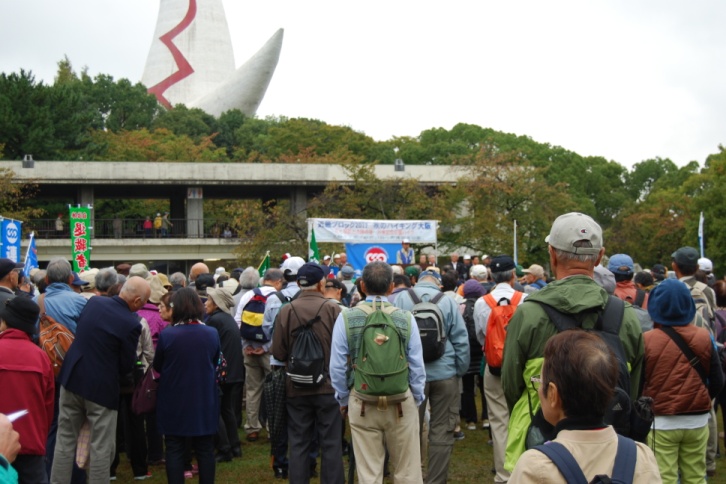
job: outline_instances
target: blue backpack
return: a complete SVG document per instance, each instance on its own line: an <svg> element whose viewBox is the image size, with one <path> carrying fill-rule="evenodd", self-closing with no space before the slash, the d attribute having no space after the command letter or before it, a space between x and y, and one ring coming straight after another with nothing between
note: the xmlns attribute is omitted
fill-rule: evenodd
<svg viewBox="0 0 726 484"><path fill-rule="evenodd" d="M562 444L552 441L533 448L543 453L556 465L568 484L583 484L603 483L621 484L632 483L637 459L637 450L635 442L629 438L618 435L618 447L613 469L612 476L598 475L589 483L579 465L571 454Z"/></svg>
<svg viewBox="0 0 726 484"><path fill-rule="evenodd" d="M243 308L241 318L240 333L241 337L247 340L262 343L269 341L264 332L262 326L265 308L268 296L263 294L259 288L254 288L252 297Z"/></svg>

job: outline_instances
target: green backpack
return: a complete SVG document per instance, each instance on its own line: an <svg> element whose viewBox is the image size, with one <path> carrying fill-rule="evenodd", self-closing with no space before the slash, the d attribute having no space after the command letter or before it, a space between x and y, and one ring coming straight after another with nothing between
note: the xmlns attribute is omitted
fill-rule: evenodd
<svg viewBox="0 0 726 484"><path fill-rule="evenodd" d="M406 355L406 341L400 330L396 326L391 316L398 308L391 306L383 307L381 301L379 307L375 308L376 300L372 306L362 304L355 307L366 313L365 325L361 331L358 353L352 364L354 377L353 382L353 387L359 394L374 396L391 396L405 393L409 387L409 374L408 361ZM346 330L349 343L351 334L349 326L346 321Z"/></svg>

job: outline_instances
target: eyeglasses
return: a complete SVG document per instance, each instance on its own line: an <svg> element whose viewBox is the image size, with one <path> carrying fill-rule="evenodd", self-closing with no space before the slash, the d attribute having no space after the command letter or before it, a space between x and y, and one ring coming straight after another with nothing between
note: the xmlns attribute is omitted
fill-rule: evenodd
<svg viewBox="0 0 726 484"><path fill-rule="evenodd" d="M535 375L530 378L530 380L532 387L535 392L539 392L538 391L541 386L542 382L541 376L539 375Z"/></svg>

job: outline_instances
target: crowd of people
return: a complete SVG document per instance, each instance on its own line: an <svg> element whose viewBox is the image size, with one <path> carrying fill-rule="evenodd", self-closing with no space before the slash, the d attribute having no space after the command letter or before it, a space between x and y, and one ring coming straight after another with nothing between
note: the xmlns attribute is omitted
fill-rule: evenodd
<svg viewBox="0 0 726 484"><path fill-rule="evenodd" d="M360 483L377 483L389 474L396 483L446 483L454 444L470 430L488 429L493 450L493 482L607 482L608 477L626 482L698 483L715 474L718 443L716 410L724 383L722 349L726 334L726 281L715 279L712 263L690 247L674 248L670 263L642 271L627 253L606 257L601 227L591 218L577 212L557 217L546 240L550 259L523 268L510 255L482 256L452 254L444 264L433 254L421 255L418 265L409 240L404 239L394 265L376 261L355 269L341 252L316 263L286 253L280 265L261 274L253 267L212 271L203 263L194 264L189 273L162 274L135 263L77 273L60 257L26 276L17 263L0 258L0 387L8 389L0 400L0 482L43 483L98 483L114 480L124 451L136 481L148 479L154 466L164 466L168 483L180 483L197 475L201 483L214 483L217 464L242 457L241 431L248 443L269 437L272 477L302 484L317 476L324 483L350 482L354 468ZM344 453L349 454L349 475L345 477ZM479 415L476 394L483 404Z"/></svg>

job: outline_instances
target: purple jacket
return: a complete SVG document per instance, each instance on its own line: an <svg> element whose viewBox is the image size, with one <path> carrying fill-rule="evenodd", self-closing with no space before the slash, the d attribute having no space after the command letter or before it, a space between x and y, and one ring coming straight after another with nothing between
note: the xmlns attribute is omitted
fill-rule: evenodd
<svg viewBox="0 0 726 484"><path fill-rule="evenodd" d="M148 302L137 312L138 315L146 320L149 326L151 336L154 348L156 349L160 331L167 327L169 323L161 318L158 307L152 303Z"/></svg>

